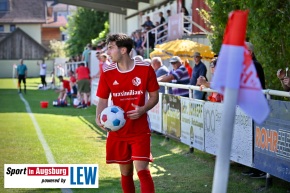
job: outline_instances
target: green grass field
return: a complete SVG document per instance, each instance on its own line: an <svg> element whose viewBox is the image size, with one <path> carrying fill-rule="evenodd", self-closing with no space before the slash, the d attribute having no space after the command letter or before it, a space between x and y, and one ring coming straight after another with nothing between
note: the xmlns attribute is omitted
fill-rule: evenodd
<svg viewBox="0 0 290 193"><path fill-rule="evenodd" d="M91 193L95 192L100 193L122 193L119 180L120 176L118 166L114 164L109 165L105 164L105 147L106 133L96 127L95 120L95 107L93 106L86 109L77 109L70 107L58 108L51 105L53 100L58 96L53 90L37 90L40 79L28 79L28 89L27 94L22 94L29 103L32 113L36 120L52 153L57 164L99 164L99 189L72 189L73 192L80 193ZM55 193L62 191L59 189L4 189L4 179L3 174L4 168L4 164L45 164L49 162L46 159L45 152L38 137L33 123L26 109L17 92L16 85L12 79L0 79L0 177L0 181L3 185L0 188L0 193L5 192L16 192ZM188 153L189 148L185 145L173 140L166 140L164 136L152 133L152 153L154 157L154 161L151 165L151 172L155 183L156 193L207 193L211 192L214 168L214 157L201 151L195 150L194 153ZM228 193L248 193L259 192L261 186L265 185L265 179L251 179L240 174L247 168L234 162L231 165L228 189ZM290 191L290 184L277 178L273 178L273 186L262 192L273 193L285 193ZM49 107L46 109L40 108L40 101L43 100L49 101ZM139 185L136 173L134 176L137 193L139 191Z"/></svg>

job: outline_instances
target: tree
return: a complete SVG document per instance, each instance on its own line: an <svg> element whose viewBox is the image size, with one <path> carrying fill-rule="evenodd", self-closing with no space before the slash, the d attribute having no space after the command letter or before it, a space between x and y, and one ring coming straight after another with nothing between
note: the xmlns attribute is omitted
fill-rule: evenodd
<svg viewBox="0 0 290 193"><path fill-rule="evenodd" d="M66 48L68 52L68 54L72 56L75 55L82 53L84 49L84 48L88 43L92 43L92 39L94 39L102 30L103 32L103 27L105 22L108 21L108 13L106 12L100 12L92 9L82 8L82 7L77 9L68 20L68 24L66 27L65 31L66 31L68 35L68 39L66 43Z"/></svg>
<svg viewBox="0 0 290 193"><path fill-rule="evenodd" d="M51 51L48 57L48 59L53 59L57 57L64 58L66 58L65 43L61 41L53 40L51 40L49 46Z"/></svg>
<svg viewBox="0 0 290 193"><path fill-rule="evenodd" d="M93 44L96 45L100 42L105 40L109 32L109 24L107 20L104 24L104 30L99 33L98 37L92 40Z"/></svg>
<svg viewBox="0 0 290 193"><path fill-rule="evenodd" d="M255 53L258 60L264 68L266 80L266 87L270 89L281 90L282 88L280 82L276 76L276 73L279 68L289 67L290 55L290 0L275 0L271 1L257 0L208 0L207 3L211 10L208 17L210 28L212 29L213 35L209 37L212 44L213 50L214 52L218 53L221 46L223 35L229 12L238 9L249 10L247 34L247 39L252 42L255 48Z"/></svg>

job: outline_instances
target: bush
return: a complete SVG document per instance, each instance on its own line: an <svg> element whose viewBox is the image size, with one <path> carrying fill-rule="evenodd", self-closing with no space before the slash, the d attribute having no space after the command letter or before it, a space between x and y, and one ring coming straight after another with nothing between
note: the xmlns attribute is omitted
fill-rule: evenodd
<svg viewBox="0 0 290 193"><path fill-rule="evenodd" d="M210 9L209 15L207 19L209 20L208 24L212 30L213 34L209 37L212 44L213 50L214 52L218 53L221 46L224 30L228 19L228 15L231 11L239 9L245 10L249 10L247 34L247 41L252 42L255 48L255 54L258 60L262 65L264 69L266 82L266 88L278 90L282 90L283 89L276 75L277 70L280 68L284 68L289 67L290 55L290 13L290 1L286 0L276 0L272 1L256 0L208 0L207 3Z"/></svg>

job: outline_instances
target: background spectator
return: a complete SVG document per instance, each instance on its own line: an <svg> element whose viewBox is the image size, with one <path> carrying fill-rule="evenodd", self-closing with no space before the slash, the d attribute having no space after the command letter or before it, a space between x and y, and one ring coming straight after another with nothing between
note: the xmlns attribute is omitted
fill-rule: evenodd
<svg viewBox="0 0 290 193"><path fill-rule="evenodd" d="M40 75L42 87L43 90L47 89L46 77L46 73L47 65L46 65L44 60L43 59L39 62L37 62L37 64L40 68Z"/></svg>
<svg viewBox="0 0 290 193"><path fill-rule="evenodd" d="M185 84L185 85L189 84L190 80L188 72L184 66L182 65L180 57L176 56L174 56L170 59L169 63L170 62L173 68L173 70L171 70L167 76L164 76L160 78L158 78L158 81L163 82L169 82L177 84ZM187 97L189 96L189 90L187 89L176 88L172 88L172 91L174 95L177 95Z"/></svg>
<svg viewBox="0 0 290 193"><path fill-rule="evenodd" d="M89 57L91 49L92 51L92 46L89 42L89 45L88 43L85 49L82 54L82 61L85 61L86 62L86 66L88 66L89 62Z"/></svg>
<svg viewBox="0 0 290 193"><path fill-rule="evenodd" d="M155 37L153 33L151 31L149 32L147 31L151 30L151 27L150 26L146 26L144 31L143 32L143 40L142 45L143 49L146 49L147 45L147 38L149 38L149 48L152 49L155 47ZM147 37L147 32L148 32L148 36Z"/></svg>
<svg viewBox="0 0 290 193"><path fill-rule="evenodd" d="M252 43L248 42L246 42L246 45L250 54L251 54L253 62L257 72L258 77L260 81L262 89L265 89L265 79L264 72L262 66L257 60L254 53L254 47ZM251 168L247 171L242 172L243 175L248 175L252 178L264 178L266 177L266 173L255 168Z"/></svg>
<svg viewBox="0 0 290 193"><path fill-rule="evenodd" d="M167 23L169 20L170 15L171 17L171 10L167 10L167 21L166 19Z"/></svg>
<svg viewBox="0 0 290 193"><path fill-rule="evenodd" d="M165 23L165 18L163 16L163 12L159 12L159 15L160 19L159 24L161 24Z"/></svg>
<svg viewBox="0 0 290 193"><path fill-rule="evenodd" d="M201 86L197 84L197 79L201 76L205 77L206 78L207 69L204 63L202 61L201 63L201 58L202 58L199 52L195 52L194 55L194 59L195 65L193 69L192 75L190 81L190 85L199 86ZM193 95L195 99L204 100L205 94L207 93L195 90L193 91Z"/></svg>
<svg viewBox="0 0 290 193"><path fill-rule="evenodd" d="M181 12L183 12L184 16L187 16L185 17L189 16L189 14L188 10L184 7L181 8ZM184 20L184 27L187 29L189 25L189 21L185 19Z"/></svg>
<svg viewBox="0 0 290 193"><path fill-rule="evenodd" d="M262 89L266 89L265 84L265 78L264 71L261 64L260 64L256 58L255 54L254 53L254 47L252 43L248 42L246 42L246 46L248 47L248 52L249 50L250 54L252 57L253 62L257 72L258 77L260 81Z"/></svg>
<svg viewBox="0 0 290 193"><path fill-rule="evenodd" d="M220 94L216 92L213 92L208 96L208 100L212 102L222 102L223 100L223 95ZM197 84L200 85L201 91L204 88L210 88L210 82L207 81L205 77L201 76L197 79ZM210 69L213 76L214 75L215 69L217 62L217 58L215 58L211 61L210 65Z"/></svg>
<svg viewBox="0 0 290 193"><path fill-rule="evenodd" d="M27 66L23 63L23 59L20 59L20 63L18 66L17 64L16 75L18 78L18 93L19 93L23 92L21 90L21 81L23 82L24 86L24 93L26 93L26 84L27 70Z"/></svg>
<svg viewBox="0 0 290 193"><path fill-rule="evenodd" d="M96 54L96 56L99 60L99 69L98 73L94 76L91 78L99 78L103 72L103 70L105 66L109 66L110 64L109 60L109 56L108 55L104 53L100 54L98 51Z"/></svg>
<svg viewBox="0 0 290 193"><path fill-rule="evenodd" d="M165 65L164 66L160 57L153 57L152 60L152 66L155 72L157 78L159 78L168 74L169 72L169 70ZM164 86L160 86L159 91L159 92L164 93L165 93L165 88Z"/></svg>
<svg viewBox="0 0 290 193"><path fill-rule="evenodd" d="M290 78L288 76L288 68L287 66L286 71L282 69L279 69L277 72L277 77L280 79L281 83L282 86L285 91L290 91Z"/></svg>
<svg viewBox="0 0 290 193"><path fill-rule="evenodd" d="M144 56L144 50L142 46L143 39L142 38L142 32L140 31L136 31L135 36L134 43L137 54L138 55Z"/></svg>
<svg viewBox="0 0 290 193"><path fill-rule="evenodd" d="M75 71L70 70L68 74L70 78L70 87L72 92L70 93L72 93L72 97L76 97L77 95L77 89L76 78L74 72Z"/></svg>
<svg viewBox="0 0 290 193"><path fill-rule="evenodd" d="M155 27L152 21L151 22L149 15L148 17L147 15L146 20L143 24L143 25L140 26L145 27L147 27L145 26L152 28L154 28Z"/></svg>
<svg viewBox="0 0 290 193"><path fill-rule="evenodd" d="M62 87L61 85L60 89L56 90L55 92L59 93L58 99L58 103L59 102L61 106L67 104L67 100L66 100L68 96L71 100L71 91L70 82L67 80L65 80L64 81L63 76L58 76L60 82L62 82Z"/></svg>
<svg viewBox="0 0 290 193"><path fill-rule="evenodd" d="M76 108L87 108L88 104L89 97L90 91L90 71L88 67L85 67L84 63L81 63L77 69L76 70L77 78L77 82L78 90L83 100L83 104L80 105Z"/></svg>

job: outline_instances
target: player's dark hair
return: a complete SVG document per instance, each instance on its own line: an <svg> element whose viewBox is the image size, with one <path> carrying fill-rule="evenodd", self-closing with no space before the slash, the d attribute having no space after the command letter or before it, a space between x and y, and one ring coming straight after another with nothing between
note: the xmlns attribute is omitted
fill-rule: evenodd
<svg viewBox="0 0 290 193"><path fill-rule="evenodd" d="M106 43L107 45L110 42L115 42L118 48L124 47L127 48L127 53L129 54L131 51L134 44L133 40L127 35L122 33L118 33L116 34L111 34L107 36Z"/></svg>

